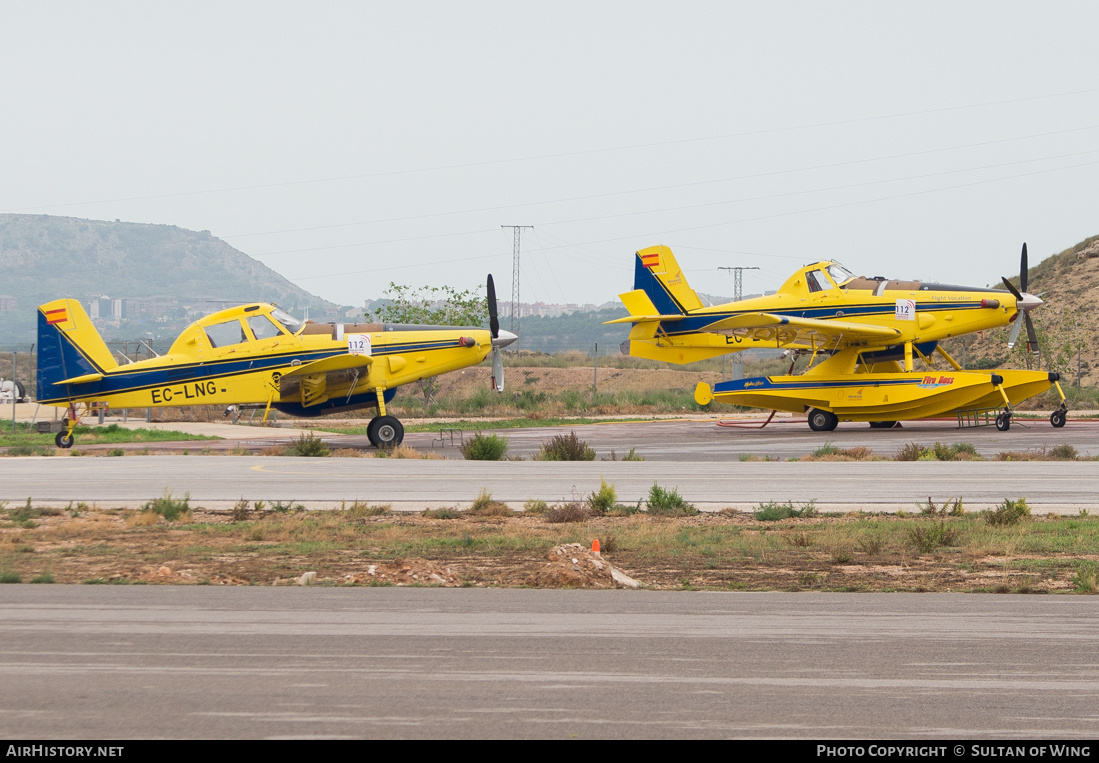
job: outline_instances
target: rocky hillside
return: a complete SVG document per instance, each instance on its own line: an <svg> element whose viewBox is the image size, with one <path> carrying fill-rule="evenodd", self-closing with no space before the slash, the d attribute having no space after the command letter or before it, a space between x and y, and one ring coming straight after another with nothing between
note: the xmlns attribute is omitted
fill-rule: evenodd
<svg viewBox="0 0 1099 763"><path fill-rule="evenodd" d="M17 309L0 311L0 328L3 332L2 344L33 341L35 306L58 297L74 297L86 302L89 298L104 295L114 298L174 297L180 300L213 299L240 301L272 301L299 314L309 307L317 315L331 304L303 290L274 271L205 231L197 232L173 226L103 221L41 215L0 214L0 295L15 298Z"/></svg>
<svg viewBox="0 0 1099 763"><path fill-rule="evenodd" d="M1062 373L1064 380L1073 385L1079 377L1084 387L1099 387L1099 236L1094 236L1054 256L1048 258L1029 270L1027 291L1044 299L1046 303L1031 313L1038 335L1042 353L1041 367ZM972 368L1011 367L1025 368L1025 328L1013 352L1007 349L1008 328L967 336L965 343L966 366ZM946 348L960 362L962 358L962 340L956 339L946 344ZM1011 280L1018 286L1018 277Z"/></svg>

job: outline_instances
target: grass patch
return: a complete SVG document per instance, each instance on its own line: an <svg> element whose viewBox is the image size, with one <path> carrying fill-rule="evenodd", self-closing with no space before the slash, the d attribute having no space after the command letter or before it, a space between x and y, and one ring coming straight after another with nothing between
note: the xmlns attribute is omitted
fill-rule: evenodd
<svg viewBox="0 0 1099 763"><path fill-rule="evenodd" d="M773 502L761 503L753 513L754 518L758 521L771 522L790 518L815 517L817 513L813 500L804 505L800 508L796 508L791 501L781 504Z"/></svg>
<svg viewBox="0 0 1099 763"><path fill-rule="evenodd" d="M989 525L998 526L1008 526L1015 525L1026 519L1030 518L1031 512L1025 498L1014 500L1006 499L994 510L982 512L984 519Z"/></svg>
<svg viewBox="0 0 1099 763"><path fill-rule="evenodd" d="M74 428L74 435L82 445L145 442L158 442L204 440L217 440L223 438L201 435L195 435L174 430L138 429L131 429L114 424L104 426L91 426L79 425ZM29 423L17 422L16 431L12 434L9 422L0 433L0 447L24 446L43 447L52 454L55 450L54 434L39 434Z"/></svg>

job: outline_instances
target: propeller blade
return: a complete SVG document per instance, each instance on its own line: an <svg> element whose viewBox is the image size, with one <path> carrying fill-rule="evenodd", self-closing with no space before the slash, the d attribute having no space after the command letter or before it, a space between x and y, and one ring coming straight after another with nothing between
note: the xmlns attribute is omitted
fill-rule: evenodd
<svg viewBox="0 0 1099 763"><path fill-rule="evenodd" d="M498 338L499 334L498 308L493 279L490 273L487 280L487 303L490 319L490 332L493 339Z"/></svg>
<svg viewBox="0 0 1099 763"><path fill-rule="evenodd" d="M1020 270L1020 291L1025 293L1027 291L1028 279L1028 263L1027 246L1025 241L1022 246Z"/></svg>
<svg viewBox="0 0 1099 763"><path fill-rule="evenodd" d="M502 393L504 389L504 376L501 350L498 346L493 349L492 370L492 384L494 388L498 393Z"/></svg>
<svg viewBox="0 0 1099 763"><path fill-rule="evenodd" d="M1017 300L1021 300L1022 298L1020 291L1015 288L1006 277L1002 277L1002 281L1007 290L1014 295Z"/></svg>
<svg viewBox="0 0 1099 763"><path fill-rule="evenodd" d="M1016 319L1013 324L1009 335L1008 344L1008 349L1013 349L1014 346L1017 340L1024 321Z"/></svg>
<svg viewBox="0 0 1099 763"><path fill-rule="evenodd" d="M1038 340L1037 335L1029 314L1024 314L1024 320L1027 332L1027 349L1030 354L1038 354Z"/></svg>

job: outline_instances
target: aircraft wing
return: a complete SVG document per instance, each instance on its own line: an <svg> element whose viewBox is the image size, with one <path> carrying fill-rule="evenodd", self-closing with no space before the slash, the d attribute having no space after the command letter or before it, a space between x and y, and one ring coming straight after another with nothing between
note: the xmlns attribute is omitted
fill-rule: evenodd
<svg viewBox="0 0 1099 763"><path fill-rule="evenodd" d="M304 364L282 374L282 378L309 375L369 366L374 361L372 356L352 354L348 353L334 356Z"/></svg>
<svg viewBox="0 0 1099 763"><path fill-rule="evenodd" d="M721 319L700 329L703 332L721 333L753 338L766 341L773 340L783 345L802 344L819 348L837 347L841 344L892 341L900 337L902 333L898 329L839 320L826 320L806 318L759 312L743 314Z"/></svg>

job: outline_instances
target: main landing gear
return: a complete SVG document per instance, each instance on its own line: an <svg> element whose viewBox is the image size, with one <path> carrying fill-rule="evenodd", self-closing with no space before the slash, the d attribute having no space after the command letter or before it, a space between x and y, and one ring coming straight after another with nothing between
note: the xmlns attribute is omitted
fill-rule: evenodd
<svg viewBox="0 0 1099 763"><path fill-rule="evenodd" d="M838 417L831 412L813 408L808 412L808 424L813 431L831 431L835 429L838 424Z"/></svg>
<svg viewBox="0 0 1099 763"><path fill-rule="evenodd" d="M368 425L367 432L368 439L376 448L392 448L400 445L403 440L404 431L403 426L397 418L387 415L381 415L372 419Z"/></svg>

